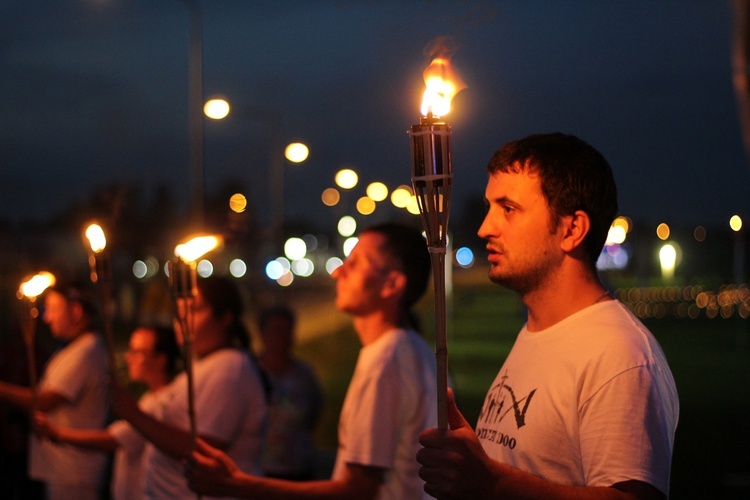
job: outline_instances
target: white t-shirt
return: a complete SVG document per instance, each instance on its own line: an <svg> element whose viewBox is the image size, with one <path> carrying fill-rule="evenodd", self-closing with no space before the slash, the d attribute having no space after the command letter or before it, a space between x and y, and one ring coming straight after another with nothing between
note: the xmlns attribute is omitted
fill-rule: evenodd
<svg viewBox="0 0 750 500"><path fill-rule="evenodd" d="M424 482L418 477L419 465L415 458L419 448L418 437L421 431L437 426L436 362L433 351L416 332L400 329L389 332L361 349L343 405L339 423L339 445L333 475L334 479L341 478L348 463L387 469L377 499L404 499L429 498L423 491Z"/></svg>
<svg viewBox="0 0 750 500"><path fill-rule="evenodd" d="M99 335L89 332L79 336L52 357L39 384L40 390L55 392L65 397L70 403L61 405L46 414L49 422L57 426L81 429L100 429L105 426L108 413L108 365L105 347ZM107 453L54 443L46 439L41 439L32 434L30 441L29 473L32 478L43 482L98 487L102 485L108 457Z"/></svg>
<svg viewBox="0 0 750 500"><path fill-rule="evenodd" d="M227 348L216 351L194 362L194 390L197 430L199 435L213 438L228 443L227 453L243 472L261 475L261 452L267 417L267 404L257 365L242 351ZM195 498L195 494L188 488L183 467L180 463L153 447L147 453L146 486L146 497L162 499ZM189 431L187 376L183 371L169 386L160 391L158 398L163 409L162 422Z"/></svg>
<svg viewBox="0 0 750 500"><path fill-rule="evenodd" d="M113 500L139 500L143 498L145 486L145 461L146 449L152 446L146 439L125 420L117 420L108 426L107 430L117 442L119 446L114 455L112 475L111 493ZM138 405L144 413L155 415L160 414L160 405L158 397L150 391L143 394L139 400Z"/></svg>
<svg viewBox="0 0 750 500"><path fill-rule="evenodd" d="M478 420L476 431L486 452L493 459L560 484L607 487L626 480L641 480L668 494L672 452L679 411L679 403L675 384L664 354L654 337L627 308L617 301L609 301L585 308L543 331L529 332L524 326L488 393Z"/></svg>

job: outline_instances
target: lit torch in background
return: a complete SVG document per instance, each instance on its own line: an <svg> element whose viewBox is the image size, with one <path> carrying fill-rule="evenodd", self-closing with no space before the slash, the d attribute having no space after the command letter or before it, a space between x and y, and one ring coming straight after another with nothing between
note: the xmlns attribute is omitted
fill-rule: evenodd
<svg viewBox="0 0 750 500"><path fill-rule="evenodd" d="M175 246L175 258L170 262L169 273L169 282L172 296L175 301L175 313L182 335L188 390L188 410L192 437L194 442L197 435L197 430L194 399L193 357L193 342L194 338L193 319L193 312L194 300L197 293L197 262L202 256L218 247L222 241L219 236L199 236L191 239L187 242ZM182 308L177 300L183 300Z"/></svg>
<svg viewBox="0 0 750 500"><path fill-rule="evenodd" d="M451 155L451 128L441 117L448 113L453 96L465 87L445 56L435 57L423 73L426 86L421 109L422 115L419 123L410 128L412 159L412 184L418 204L431 258L435 296L435 313L438 404L438 428L447 430L447 365L448 361L446 321L445 259L447 240L447 229L453 177Z"/></svg>
<svg viewBox="0 0 750 500"><path fill-rule="evenodd" d="M111 277L111 269L109 257L106 251L107 240L103 228L98 224L92 223L86 227L84 234L89 244L91 251L89 255L90 279L97 287L102 311L105 342L109 362L110 370L114 375L116 366L114 352L114 342L112 322Z"/></svg>
<svg viewBox="0 0 750 500"><path fill-rule="evenodd" d="M23 336L27 351L29 375L29 383L33 390L32 415L37 403L37 397L38 393L36 363L35 344L36 322L39 315L39 311L36 305L37 298L49 287L54 285L56 280L54 275L46 271L42 271L20 284L17 296L22 302L24 309L24 320L22 326Z"/></svg>

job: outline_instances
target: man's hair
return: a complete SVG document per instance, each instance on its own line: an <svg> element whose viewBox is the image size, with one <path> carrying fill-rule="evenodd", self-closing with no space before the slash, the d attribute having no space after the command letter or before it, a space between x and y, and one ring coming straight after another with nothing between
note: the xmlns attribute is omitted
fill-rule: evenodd
<svg viewBox="0 0 750 500"><path fill-rule="evenodd" d="M276 305L262 310L258 318L258 326L261 331L265 331L270 320L275 317L280 317L289 322L290 326L294 329L296 322L296 315L290 308L284 305Z"/></svg>
<svg viewBox="0 0 750 500"><path fill-rule="evenodd" d="M429 254L426 242L419 231L411 227L395 223L387 223L366 227L362 233L374 233L382 235L385 240L383 247L387 257L397 270L403 273L406 277L406 288L402 302L403 308L407 310L422 297L426 289L429 279L431 267Z"/></svg>
<svg viewBox="0 0 750 500"><path fill-rule="evenodd" d="M76 303L80 304L84 316L83 320L87 328L96 329L100 327L99 322L99 309L91 289L90 285L81 279L74 279L63 277L58 279L57 283L47 290L61 294L68 303Z"/></svg>
<svg viewBox="0 0 750 500"><path fill-rule="evenodd" d="M551 209L551 223L554 228L562 216L572 215L575 211L582 210L589 216L591 227L583 242L583 248L587 255L590 265L594 268L607 236L610 226L618 211L616 184L611 167L601 153L585 142L574 136L560 133L532 135L506 144L496 151L487 166L489 174L525 171L539 175L542 193Z"/></svg>

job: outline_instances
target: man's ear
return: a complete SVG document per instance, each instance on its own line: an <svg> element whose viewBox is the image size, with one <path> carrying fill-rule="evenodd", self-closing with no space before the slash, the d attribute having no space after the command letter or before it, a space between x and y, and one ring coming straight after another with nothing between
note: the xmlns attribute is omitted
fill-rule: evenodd
<svg viewBox="0 0 750 500"><path fill-rule="evenodd" d="M561 249L569 254L581 246L587 234L589 233L591 224L588 214L582 210L578 210L571 215L562 217L561 222L563 232L561 244Z"/></svg>
<svg viewBox="0 0 750 500"><path fill-rule="evenodd" d="M403 295L405 292L407 279L403 272L396 270L390 270L381 290L381 296L385 298L395 295Z"/></svg>

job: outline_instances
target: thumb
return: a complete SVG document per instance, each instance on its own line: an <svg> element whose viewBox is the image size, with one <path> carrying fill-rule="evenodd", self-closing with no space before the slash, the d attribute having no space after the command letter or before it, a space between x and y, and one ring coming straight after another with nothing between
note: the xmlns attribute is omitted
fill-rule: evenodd
<svg viewBox="0 0 750 500"><path fill-rule="evenodd" d="M471 429L471 425L466 420L457 407L455 401L453 390L449 387L447 398L447 417L449 426L451 430L455 430L467 427Z"/></svg>

